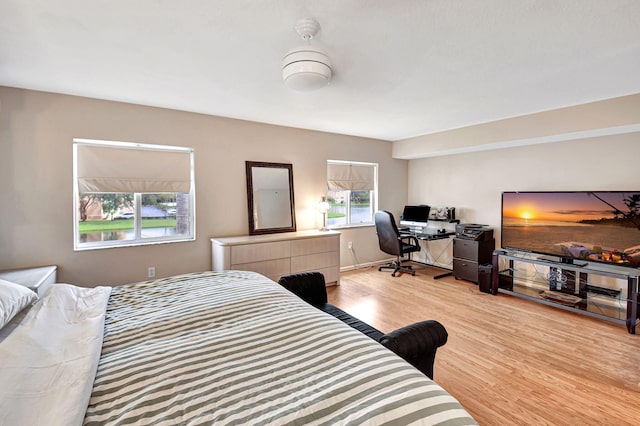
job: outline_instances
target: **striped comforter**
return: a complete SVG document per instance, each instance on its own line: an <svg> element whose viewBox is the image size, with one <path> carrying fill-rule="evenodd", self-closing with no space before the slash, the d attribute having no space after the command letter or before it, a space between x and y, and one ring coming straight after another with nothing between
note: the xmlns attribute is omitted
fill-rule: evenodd
<svg viewBox="0 0 640 426"><path fill-rule="evenodd" d="M184 275L161 280L120 286L113 289L107 308L103 348L85 421L85 425L126 424L181 425L186 424L270 424L312 424L325 425L348 424L434 424L453 425L476 424L452 396L390 351L335 319L308 305L273 282L255 272L229 271L222 273L210 272Z"/></svg>

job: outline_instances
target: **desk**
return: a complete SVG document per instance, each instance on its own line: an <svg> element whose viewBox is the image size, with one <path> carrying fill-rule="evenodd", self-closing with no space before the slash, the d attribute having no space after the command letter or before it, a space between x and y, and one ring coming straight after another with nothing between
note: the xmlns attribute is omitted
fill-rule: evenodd
<svg viewBox="0 0 640 426"><path fill-rule="evenodd" d="M455 237L455 232L447 232L441 233L435 232L417 233L405 232L400 232L401 237L415 237L419 240L427 242L424 244L425 254L424 260L412 260L429 266L447 270L445 273L434 276L434 279L437 279L452 275L452 254L446 263L441 263L440 260L445 253L448 252L453 240L451 237ZM445 246L436 254L432 253L428 242L438 241L436 240L448 240Z"/></svg>

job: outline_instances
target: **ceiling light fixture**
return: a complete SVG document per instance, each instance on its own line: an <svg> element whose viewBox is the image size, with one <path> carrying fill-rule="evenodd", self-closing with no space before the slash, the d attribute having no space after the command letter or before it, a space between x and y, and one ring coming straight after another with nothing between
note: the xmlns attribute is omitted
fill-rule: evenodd
<svg viewBox="0 0 640 426"><path fill-rule="evenodd" d="M290 50L283 58L282 67L282 75L285 85L291 89L298 91L311 91L316 90L328 84L332 76L332 70L329 58L325 52L321 49L310 45L310 40L320 31L320 26L316 20L312 18L305 18L298 21L295 26L296 31L307 44Z"/></svg>

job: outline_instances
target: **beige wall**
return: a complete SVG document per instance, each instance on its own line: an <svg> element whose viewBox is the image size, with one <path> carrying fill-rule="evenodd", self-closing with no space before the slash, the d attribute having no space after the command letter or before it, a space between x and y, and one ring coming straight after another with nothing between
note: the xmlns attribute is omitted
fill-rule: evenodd
<svg viewBox="0 0 640 426"><path fill-rule="evenodd" d="M409 161L409 186L408 203L422 203L455 206L457 215L463 222L488 224L494 227L498 246L499 237L502 191L570 190L640 190L640 132L619 135L527 146L413 160Z"/></svg>
<svg viewBox="0 0 640 426"><path fill-rule="evenodd" d="M58 265L58 281L87 286L118 284L146 279L147 266L155 266L157 277L211 269L210 237L240 235L248 233L245 170L245 160L293 163L297 225L299 230L320 228L322 218L315 208L326 188L326 159L379 162L379 207L399 213L407 197L407 160L392 159L390 142L275 126L192 113L77 97L0 87L0 176L1 182L0 269L50 264ZM195 147L196 177L196 241L148 246L73 252L72 142L73 138L84 138L186 146ZM374 228L366 227L343 231L341 262L343 267L388 258L378 249ZM355 257L345 248L348 241L353 241Z"/></svg>
<svg viewBox="0 0 640 426"><path fill-rule="evenodd" d="M498 246L500 235L501 195L502 191L571 190L640 190L640 170L637 165L640 154L640 93L626 96L460 128L395 142L392 154L395 158L409 159L409 179L408 202L452 206L456 207L457 217L464 222L489 224L494 228Z"/></svg>
<svg viewBox="0 0 640 426"><path fill-rule="evenodd" d="M606 135L613 135L640 131L640 93L616 98L505 119L416 137L394 142L392 157L403 159L414 159L472 151L491 150L499 148L537 144L546 144Z"/></svg>

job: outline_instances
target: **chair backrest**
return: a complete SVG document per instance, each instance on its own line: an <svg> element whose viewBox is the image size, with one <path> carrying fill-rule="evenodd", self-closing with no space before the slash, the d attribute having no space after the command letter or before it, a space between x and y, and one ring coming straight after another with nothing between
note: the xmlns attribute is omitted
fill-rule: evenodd
<svg viewBox="0 0 640 426"><path fill-rule="evenodd" d="M278 282L281 285L285 288L310 304L318 307L325 305L328 301L324 275L319 272L306 272L287 275L281 277Z"/></svg>
<svg viewBox="0 0 640 426"><path fill-rule="evenodd" d="M399 256L402 256L402 244L399 238L400 235L393 216L389 211L377 211L375 214L374 219L379 242L379 246L381 250L388 254Z"/></svg>

